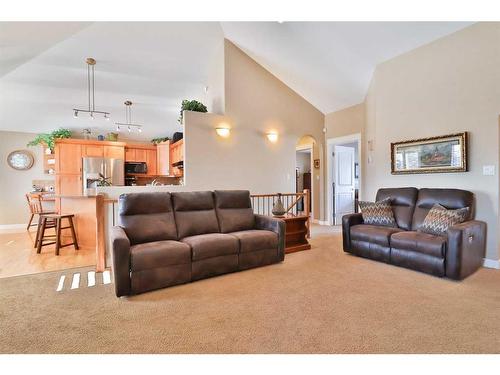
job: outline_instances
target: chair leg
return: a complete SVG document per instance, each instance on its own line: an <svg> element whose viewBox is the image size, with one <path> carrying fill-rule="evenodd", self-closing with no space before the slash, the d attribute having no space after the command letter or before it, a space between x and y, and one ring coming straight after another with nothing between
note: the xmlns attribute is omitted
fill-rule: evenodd
<svg viewBox="0 0 500 375"><path fill-rule="evenodd" d="M78 244L75 230L72 216L68 217L71 232L74 246L74 247L77 251L79 248Z"/></svg>
<svg viewBox="0 0 500 375"><path fill-rule="evenodd" d="M27 226L27 227L28 232L30 228L34 217L34 214L31 214L28 225Z"/></svg>
<svg viewBox="0 0 500 375"><path fill-rule="evenodd" d="M37 253L41 253L41 251L43 240L45 234L45 230L47 219L48 218L43 217L42 220L39 237L38 239L37 246Z"/></svg>
<svg viewBox="0 0 500 375"><path fill-rule="evenodd" d="M40 215L38 219L37 231L35 241L34 248L37 248L38 246L38 241L39 241L41 225L42 221L42 217Z"/></svg>
<svg viewBox="0 0 500 375"><path fill-rule="evenodd" d="M55 251L55 255L57 256L59 255L59 251L61 244L60 238L61 234L61 223L62 219L58 217L56 220L56 233L55 244L56 246Z"/></svg>

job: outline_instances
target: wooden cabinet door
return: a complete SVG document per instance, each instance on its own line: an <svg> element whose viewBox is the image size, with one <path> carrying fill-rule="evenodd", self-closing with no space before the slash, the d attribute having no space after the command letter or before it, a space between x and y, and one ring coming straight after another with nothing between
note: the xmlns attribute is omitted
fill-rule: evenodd
<svg viewBox="0 0 500 375"><path fill-rule="evenodd" d="M170 175L170 160L169 162L170 151L169 142L165 142L160 144L159 145L158 143L156 152L157 154L157 174L159 175L166 176Z"/></svg>
<svg viewBox="0 0 500 375"><path fill-rule="evenodd" d="M62 143L56 145L56 173L75 174L80 174L82 170L82 146L78 144L66 144Z"/></svg>
<svg viewBox="0 0 500 375"><path fill-rule="evenodd" d="M147 150L145 149L141 149L137 148L135 151L135 156L136 162L147 162Z"/></svg>
<svg viewBox="0 0 500 375"><path fill-rule="evenodd" d="M103 157L103 146L95 145L83 145L82 154L83 157Z"/></svg>
<svg viewBox="0 0 500 375"><path fill-rule="evenodd" d="M136 160L136 149L130 148L126 148L125 151L125 161L131 162L135 162Z"/></svg>
<svg viewBox="0 0 500 375"><path fill-rule="evenodd" d="M61 175L56 175L56 194L63 195L81 195L83 191L83 187L82 176L79 174L65 174Z"/></svg>
<svg viewBox="0 0 500 375"><path fill-rule="evenodd" d="M124 147L120 146L104 146L104 158L121 159L121 160L125 159L125 151Z"/></svg>
<svg viewBox="0 0 500 375"><path fill-rule="evenodd" d="M156 175L158 174L157 169L157 151L155 150L146 150L146 160L148 172L146 173L149 175Z"/></svg>

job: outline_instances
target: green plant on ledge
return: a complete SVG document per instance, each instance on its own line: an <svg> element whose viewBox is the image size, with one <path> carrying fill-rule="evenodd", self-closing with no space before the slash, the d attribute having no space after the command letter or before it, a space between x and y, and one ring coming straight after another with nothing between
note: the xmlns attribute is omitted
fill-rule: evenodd
<svg viewBox="0 0 500 375"><path fill-rule="evenodd" d="M153 144L157 144L168 141L171 139L168 137L160 137L158 138L153 138L150 142Z"/></svg>
<svg viewBox="0 0 500 375"><path fill-rule="evenodd" d="M43 145L47 146L52 152L54 152L55 144L55 140L58 139L71 138L71 131L67 129L60 128L60 129L52 131L51 133L42 133L37 135L34 140L28 143L28 146L32 146Z"/></svg>
<svg viewBox="0 0 500 375"><path fill-rule="evenodd" d="M192 111L206 113L207 111L207 107L202 103L196 100L183 100L181 106L180 116L178 120L178 122L182 124L183 116L183 111L187 110Z"/></svg>

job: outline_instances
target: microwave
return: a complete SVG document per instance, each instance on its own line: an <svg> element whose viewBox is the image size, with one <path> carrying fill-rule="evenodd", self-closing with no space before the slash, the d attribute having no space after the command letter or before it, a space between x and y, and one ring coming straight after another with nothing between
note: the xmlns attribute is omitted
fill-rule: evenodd
<svg viewBox="0 0 500 375"><path fill-rule="evenodd" d="M125 174L147 174L147 164L144 162L125 162Z"/></svg>

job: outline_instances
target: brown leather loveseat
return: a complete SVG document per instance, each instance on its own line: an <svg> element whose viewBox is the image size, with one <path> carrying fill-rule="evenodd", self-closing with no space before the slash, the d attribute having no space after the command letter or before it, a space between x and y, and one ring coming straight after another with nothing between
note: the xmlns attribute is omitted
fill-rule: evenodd
<svg viewBox="0 0 500 375"><path fill-rule="evenodd" d="M376 197L377 202L391 197L391 206L398 227L388 227L363 224L362 214L345 215L342 222L343 228L343 247L344 251L363 257L369 258L435 275L460 280L475 272L482 264L485 253L486 239L486 223L479 221L473 220L474 210L474 198L472 192L455 189L418 189L410 187L407 188L387 188L378 190ZM437 203L449 209L469 208L470 217L466 222L450 227L445 236L438 236L417 231L429 211Z"/></svg>
<svg viewBox="0 0 500 375"><path fill-rule="evenodd" d="M114 283L117 296L131 295L227 273L284 261L285 231L285 224L282 220L254 214L248 191L227 190L222 191L133 193L120 195L119 200L119 226L113 228L111 235Z"/></svg>

